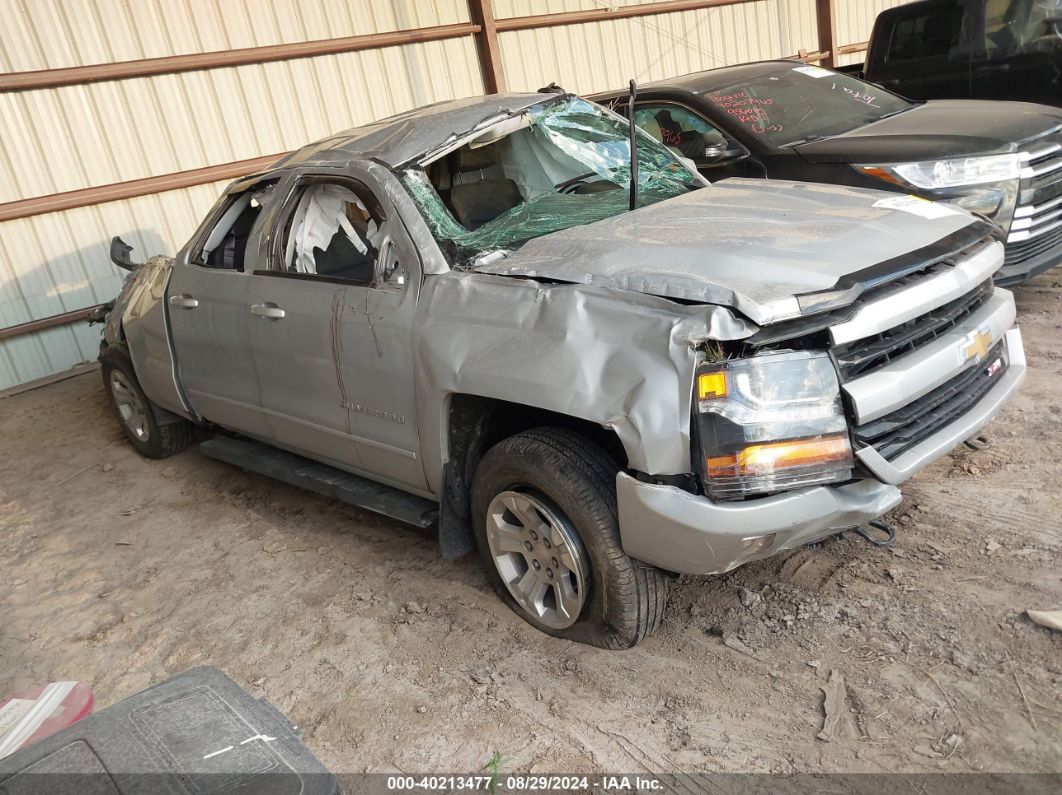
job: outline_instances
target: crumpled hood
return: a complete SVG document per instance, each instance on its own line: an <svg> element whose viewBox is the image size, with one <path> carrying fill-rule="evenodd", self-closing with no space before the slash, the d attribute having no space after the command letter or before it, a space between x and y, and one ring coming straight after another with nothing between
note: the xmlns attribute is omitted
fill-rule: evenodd
<svg viewBox="0 0 1062 795"><path fill-rule="evenodd" d="M701 190L588 225L579 226L534 239L508 257L476 266L480 272L596 285L671 298L733 307L760 325L798 315L796 295L830 289L845 276L922 248L978 220L964 210L891 193L831 185L731 178Z"/></svg>
<svg viewBox="0 0 1062 795"><path fill-rule="evenodd" d="M1030 103L970 100L933 100L899 114L881 120L844 134L798 146L795 150L809 162L878 163L918 161L1010 151L1014 145L1042 135L1062 125L1062 109Z"/></svg>

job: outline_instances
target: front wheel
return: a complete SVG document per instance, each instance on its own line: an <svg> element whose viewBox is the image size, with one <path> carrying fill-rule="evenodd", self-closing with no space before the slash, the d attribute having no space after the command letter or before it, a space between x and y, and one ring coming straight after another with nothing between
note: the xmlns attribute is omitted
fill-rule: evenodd
<svg viewBox="0 0 1062 795"><path fill-rule="evenodd" d="M659 626L666 601L666 576L659 570L626 556L621 547L616 506L615 480L618 469L604 450L581 436L559 428L539 428L510 437L490 449L478 465L472 485L473 520L478 546L492 584L506 602L529 623L550 635L612 649L631 648Z"/></svg>
<svg viewBox="0 0 1062 795"><path fill-rule="evenodd" d="M101 353L100 360L104 386L113 409L127 438L136 450L146 457L156 459L166 458L184 450L192 442L193 424L182 419L160 424L149 400L140 386L127 351L122 345L110 345Z"/></svg>

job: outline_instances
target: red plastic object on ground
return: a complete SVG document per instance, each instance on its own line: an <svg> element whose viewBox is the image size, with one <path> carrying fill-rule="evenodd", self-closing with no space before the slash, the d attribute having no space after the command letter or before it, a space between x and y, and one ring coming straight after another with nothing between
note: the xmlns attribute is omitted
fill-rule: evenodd
<svg viewBox="0 0 1062 795"><path fill-rule="evenodd" d="M0 702L0 759L72 725L91 713L94 702L93 692L85 683L68 681L50 683L44 686L21 692Z"/></svg>

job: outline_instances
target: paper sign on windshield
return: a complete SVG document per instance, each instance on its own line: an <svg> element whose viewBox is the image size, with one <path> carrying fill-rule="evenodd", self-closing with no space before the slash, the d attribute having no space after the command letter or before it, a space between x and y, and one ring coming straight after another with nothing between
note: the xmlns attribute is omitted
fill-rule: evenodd
<svg viewBox="0 0 1062 795"><path fill-rule="evenodd" d="M796 67L792 70L816 79L829 76L833 73L832 72L821 67L808 65Z"/></svg>
<svg viewBox="0 0 1062 795"><path fill-rule="evenodd" d="M876 208L891 209L909 213L930 220L936 219L958 214L958 210L944 203L934 202L912 195L905 195L878 200L872 206Z"/></svg>

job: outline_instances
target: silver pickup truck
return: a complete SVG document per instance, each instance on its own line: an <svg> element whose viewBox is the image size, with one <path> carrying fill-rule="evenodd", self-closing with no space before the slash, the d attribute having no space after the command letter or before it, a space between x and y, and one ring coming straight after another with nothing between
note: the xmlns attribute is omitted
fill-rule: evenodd
<svg viewBox="0 0 1062 795"><path fill-rule="evenodd" d="M660 623L672 574L714 574L869 522L900 503L899 484L982 429L1017 388L1026 370L1013 297L990 278L1003 260L997 229L960 209L896 194L827 185L733 179L709 185L655 140L640 131L632 169L630 130L621 118L573 95L501 94L431 106L310 144L261 173L232 183L183 250L136 266L118 238L111 258L132 272L105 325L100 357L104 383L131 444L149 458L172 455L203 434L202 453L423 526L437 524L443 555L457 556L478 548L497 592L526 620L546 633L610 648L633 647Z"/></svg>

